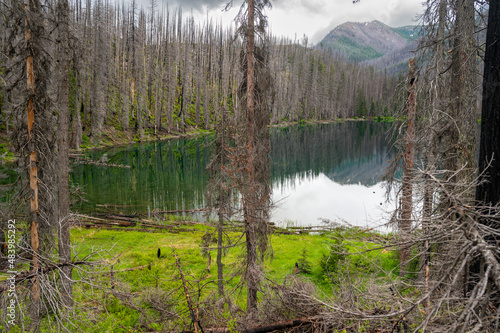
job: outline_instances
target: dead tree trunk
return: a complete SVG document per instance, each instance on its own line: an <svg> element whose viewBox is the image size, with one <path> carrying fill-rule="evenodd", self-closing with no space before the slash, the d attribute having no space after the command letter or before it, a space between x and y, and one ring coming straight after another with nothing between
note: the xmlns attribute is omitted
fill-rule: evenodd
<svg viewBox="0 0 500 333"><path fill-rule="evenodd" d="M481 122L481 131L479 149L479 183L476 188L475 197L476 204L480 210L489 211L500 202L500 94L500 65L498 61L500 54L500 5L498 1L490 1L488 24L484 62L483 87L483 96ZM477 260L471 264L469 274L472 277L476 276L481 272L480 262ZM490 219L488 220L480 220L478 221L496 230L500 229L500 222ZM493 235L485 238L489 245L493 247L498 246L498 241ZM469 290L478 282L473 278L469 286ZM496 260L500 260L497 255Z"/></svg>
<svg viewBox="0 0 500 333"><path fill-rule="evenodd" d="M224 274L223 270L224 265L222 261L223 250L222 246L223 242L223 234L224 222L223 215L219 213L219 220L217 228L217 234L218 232L217 241L218 246L217 249L217 276L218 294L220 297L224 297Z"/></svg>
<svg viewBox="0 0 500 333"><path fill-rule="evenodd" d="M415 140L416 96L416 72L417 68L413 58L409 62L408 85L407 116L406 145L404 157L404 162L402 192L402 198L401 219L398 225L402 243L400 251L400 277L405 276L408 272L411 249L409 245L409 237L411 233L412 213L413 199L412 201L413 191Z"/></svg>
<svg viewBox="0 0 500 333"><path fill-rule="evenodd" d="M444 109L443 104L443 85L444 80L442 72L444 68L444 50L447 2L446 0L440 0L438 10L438 23L437 32L435 38L436 42L436 46L434 64L434 70L435 74L433 87L434 91L431 92L432 108L429 121L429 127L430 133L428 136L426 158L426 168L430 174L436 167L437 155L437 145L438 145L436 132L438 131L435 127L439 119L438 112ZM423 253L424 281L425 291L429 292L430 258L431 246L427 237L430 233L432 222L434 195L435 188L432 180L429 174L425 174L425 179L423 205L422 212L422 227L425 239L423 243ZM430 308L430 297L426 301L426 306Z"/></svg>
<svg viewBox="0 0 500 333"><path fill-rule="evenodd" d="M32 34L30 26L30 2L25 2L26 13L25 30L25 36L26 48L28 52L26 59L27 87L29 94L27 107L28 133L29 163L29 184L31 192L30 201L30 217L31 221L30 236L32 250L31 271L36 272L39 268L39 237L38 233L39 223L38 208L39 204L38 199L38 174L37 165L38 161L36 148L34 127L35 123L35 101L32 99L35 94L34 55L30 46L32 39ZM29 311L36 325L39 316L40 294L40 289L38 277L36 274L33 278L33 282L31 291L32 295L32 303Z"/></svg>
<svg viewBox="0 0 500 333"><path fill-rule="evenodd" d="M460 181L470 183L474 180L476 166L477 120L480 114L477 110L475 93L476 81L476 70L475 19L474 0L458 0L454 2L455 15L453 47L451 54L451 64L450 68L451 74L449 97L450 101L448 111L450 121L449 136L449 146L445 162L445 169L449 172L450 184L456 183ZM469 193L471 204L473 200L473 193Z"/></svg>
<svg viewBox="0 0 500 333"><path fill-rule="evenodd" d="M254 24L255 16L255 7L254 0L247 0L248 10L247 32L246 30L247 43L246 47L247 65L246 79L247 83L246 106L246 123L247 129L246 133L247 145L247 189L245 193L247 204L244 204L245 233L246 237L247 261L247 311L251 312L256 310L257 306L258 279L259 269L257 261L257 252L255 230L255 208L256 200L252 200L255 194L255 149L254 145L255 139L255 104L254 95L255 91L254 78L254 64L255 30Z"/></svg>
<svg viewBox="0 0 500 333"><path fill-rule="evenodd" d="M176 265L179 271L185 294L187 303L195 333L203 332L198 316L198 308L194 309L187 285L182 269L179 258L178 258L174 249L172 249L176 261Z"/></svg>
<svg viewBox="0 0 500 333"><path fill-rule="evenodd" d="M61 262L71 262L70 233L69 204L69 116L69 88L68 84L69 68L68 50L69 42L69 6L67 0L59 0L58 4L59 38L59 47L58 51L60 59L59 88L58 133L58 168L59 166L58 179L59 183L58 190L58 206L59 212L58 216L59 226L59 258ZM73 305L72 294L72 284L71 279L72 267L69 265L61 269L61 286L62 302L64 306L70 307Z"/></svg>
<svg viewBox="0 0 500 333"><path fill-rule="evenodd" d="M481 133L479 149L479 170L480 180L485 180L476 187L476 194L475 198L478 205L492 206L500 203L500 91L500 64L498 60L500 57L500 4L496 1L491 1L489 9L488 25L484 63L483 90L483 97L481 121Z"/></svg>

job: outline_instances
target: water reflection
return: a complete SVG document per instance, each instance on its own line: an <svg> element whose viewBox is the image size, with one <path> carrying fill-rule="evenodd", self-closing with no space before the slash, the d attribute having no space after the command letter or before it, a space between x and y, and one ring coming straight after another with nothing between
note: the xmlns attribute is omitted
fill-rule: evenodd
<svg viewBox="0 0 500 333"><path fill-rule="evenodd" d="M391 204L385 201L385 190L383 182L368 186L357 184L348 184L344 185L335 182L321 172L318 176L308 176L304 177L300 175L286 183L275 187L273 197L277 205L273 214L273 219L282 226L297 225L322 225L321 220L327 220L359 226L369 226L380 225L387 221L387 210L391 208Z"/></svg>
<svg viewBox="0 0 500 333"><path fill-rule="evenodd" d="M387 135L388 124L364 122L350 122L336 125L321 125L302 128L292 128L274 134L272 155L273 167L273 200L278 204L273 214L273 220L282 224L311 225L321 224L319 219L327 219L335 221L345 221L351 224L361 226L382 223L386 220L385 211L391 208L385 199L385 188L381 180L388 159L392 157L391 142Z"/></svg>
<svg viewBox="0 0 500 333"><path fill-rule="evenodd" d="M122 147L104 151L92 151L90 158L97 161L106 152L108 164L127 165L131 168L121 168L93 165L78 165L72 166L72 181L83 186L87 201L79 204L76 208L83 212L106 211L111 210L126 214L149 212L156 210L175 210L199 208L204 206L203 188L207 180L205 169L210 157L208 146L210 142L210 138L206 136L193 139L173 140Z"/></svg>
<svg viewBox="0 0 500 333"><path fill-rule="evenodd" d="M362 225L381 218L381 208L386 208L383 186L380 181L386 161L390 156L389 143L385 135L388 125L381 123L359 122L348 122L340 124L318 125L271 130L271 146L273 201L278 204L271 217L271 221L317 226L319 217L333 220L343 219L352 224ZM81 202L74 208L82 212L114 211L126 214L160 211L204 208L204 190L207 179L205 168L210 158L210 136L134 145L89 153L94 161L106 154L107 163L127 165L131 168L121 168L91 165L72 165L72 182L84 186L86 202Z"/></svg>

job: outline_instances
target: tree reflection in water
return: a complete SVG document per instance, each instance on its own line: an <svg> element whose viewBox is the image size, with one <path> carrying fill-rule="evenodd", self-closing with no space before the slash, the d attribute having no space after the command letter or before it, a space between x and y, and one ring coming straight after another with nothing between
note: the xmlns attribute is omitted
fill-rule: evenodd
<svg viewBox="0 0 500 333"><path fill-rule="evenodd" d="M291 221L298 225L318 225L318 217L334 220L343 219L352 224L361 225L380 218L380 207L386 207L384 196L385 190L380 180L383 174L386 161L391 157L390 142L386 133L389 126L383 123L361 122L347 122L338 124L323 124L271 129L271 147L273 200L277 205L271 216L271 221ZM204 207L204 190L207 179L205 168L210 158L210 136L172 140L134 145L90 152L90 159L97 160L106 152L109 164L127 165L131 168L121 168L92 165L72 165L71 181L84 187L86 202L80 202L73 208L84 213L92 213L96 211L111 211L127 214L169 210L196 209Z"/></svg>

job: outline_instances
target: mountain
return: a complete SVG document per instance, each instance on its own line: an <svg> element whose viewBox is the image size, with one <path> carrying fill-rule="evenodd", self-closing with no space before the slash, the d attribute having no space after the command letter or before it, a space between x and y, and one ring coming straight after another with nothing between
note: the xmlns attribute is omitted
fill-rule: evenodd
<svg viewBox="0 0 500 333"><path fill-rule="evenodd" d="M319 48L330 48L335 52L342 54L348 59L352 61L369 63L381 68L386 68L392 72L398 72L401 63L405 63L411 56L411 51L415 49L417 45L416 37L418 33L416 26L407 26L396 28L390 27L379 21L373 21L362 23L348 22L338 26L329 33L317 46Z"/></svg>

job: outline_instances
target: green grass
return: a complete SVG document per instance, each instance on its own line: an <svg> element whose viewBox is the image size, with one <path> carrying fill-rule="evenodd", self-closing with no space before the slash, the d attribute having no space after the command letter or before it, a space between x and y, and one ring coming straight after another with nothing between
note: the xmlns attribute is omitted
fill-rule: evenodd
<svg viewBox="0 0 500 333"><path fill-rule="evenodd" d="M73 275L76 280L91 279L92 285L80 282L74 285L74 293L76 308L72 321L80 330L87 332L125 332L166 331L184 326L190 321L183 289L173 250L179 259L194 303L206 300L217 291L216 243L209 243L212 261L210 273L207 270L207 257L201 247L203 235L215 231L213 227L201 224L178 227L178 233L168 232L143 232L120 230L88 229L75 227L71 231L71 239L73 246L73 260L93 261L97 264L84 270L75 269ZM346 275L357 277L357 288L364 291L364 286L396 278L398 261L395 253L379 248L392 236L352 229L337 229L320 234L287 234L276 232L271 236L272 252L265 260L263 266L266 278L279 284L292 274L298 274L314 283L322 295L332 297L341 289L340 282ZM235 245L239 240L239 245L228 250L224 258L225 291L231 295L232 303L245 310L246 292L241 277L244 259L244 240L241 236L241 227L234 226L227 234ZM148 297L161 300L163 304L171 306L172 311L180 314L180 318L159 318L157 312L151 308ZM331 254L332 249L343 252L335 258L343 258L333 266L335 271L326 272L322 263ZM308 272L294 273L295 263L309 263ZM128 303L114 295L113 291L130 296ZM42 323L42 332L51 332L47 318ZM221 314L230 321L229 311L226 307ZM144 325L144 314L151 320L148 326ZM198 296L198 286L203 286ZM159 248L162 256L157 257Z"/></svg>
<svg viewBox="0 0 500 333"><path fill-rule="evenodd" d="M199 225L188 226L185 232L175 233L162 232L156 233L148 233L108 230L91 230L76 228L72 230L73 241L76 245L75 251L81 259L93 249L103 249L102 256L108 265L113 265L116 271L151 264L151 271L157 268L165 272L166 277L176 272L174 257L172 253L173 248L181 259L187 273L193 276L201 276L206 267L207 259L202 255L201 240L206 231L213 231L211 226ZM286 234L276 233L271 237L272 257L264 262L264 268L267 276L271 279L279 281L293 272L296 263L302 256L305 248L307 255L307 259L312 265L312 271L308 276L316 278L323 274L320 264L322 257L330 252L330 247L335 240L340 240L344 249L350 253L349 260L354 267L369 267L373 262L387 272L392 270L398 264L393 252L380 249L378 244L368 238L373 237L384 238L385 236L369 233L358 237L355 231L345 230L325 233L321 235L297 234ZM137 270L123 275L132 286L140 288L142 284L138 280L143 280L148 285L153 282L151 273ZM234 271L235 266L242 260L243 245L229 250L224 260L229 272ZM215 259L216 255L215 244L211 243L212 268L209 277L216 279ZM240 236L238 232L231 232L230 236L234 239ZM168 279L160 278L165 287L169 284ZM157 251L160 247L162 259L157 259ZM122 254L116 259L112 260L117 254ZM376 270L371 266L372 271Z"/></svg>
<svg viewBox="0 0 500 333"><path fill-rule="evenodd" d="M180 261L183 273L188 283L193 302L206 300L217 291L216 244L212 240L210 253L212 258L211 271L207 272L207 254L201 247L203 235L215 232L213 227L202 224L188 225L178 228L178 233L168 232L143 232L120 230L88 229L75 227L71 231L71 239L73 246L73 260L93 261L97 264L84 270L75 269L73 277L78 281L91 279L92 285L80 282L74 285L74 293L76 309L71 321L81 330L87 332L125 332L164 331L185 326L189 320L185 296L173 250ZM272 253L265 260L263 266L266 278L279 284L294 272L295 264L307 262L309 266L308 271L296 273L314 283L321 294L330 297L340 290L339 282L345 275L362 277L357 287L362 291L366 284L388 281L388 275L392 278L396 277L397 256L393 252L380 249L379 244L385 243L390 236L369 232L362 232L358 229L336 229L322 234L284 234L276 231L271 237ZM231 295L232 303L245 310L246 292L241 277L244 259L244 240L241 236L241 227L234 226L227 234L234 244L239 242L238 246L229 249L224 257L225 292ZM152 307L148 297L162 300L162 304L170 304L172 311L180 314L180 318L161 319ZM331 254L332 249L344 252L335 258L343 258L334 265L336 271L326 272L321 262ZM51 332L47 317L44 317L41 332ZM113 291L131 296L128 303L114 295ZM229 311L226 307L221 314L230 321ZM144 314L151 320L148 325L144 326ZM197 294L198 286L202 286L201 292ZM157 257L159 248L162 256ZM112 269L113 280L110 273Z"/></svg>

